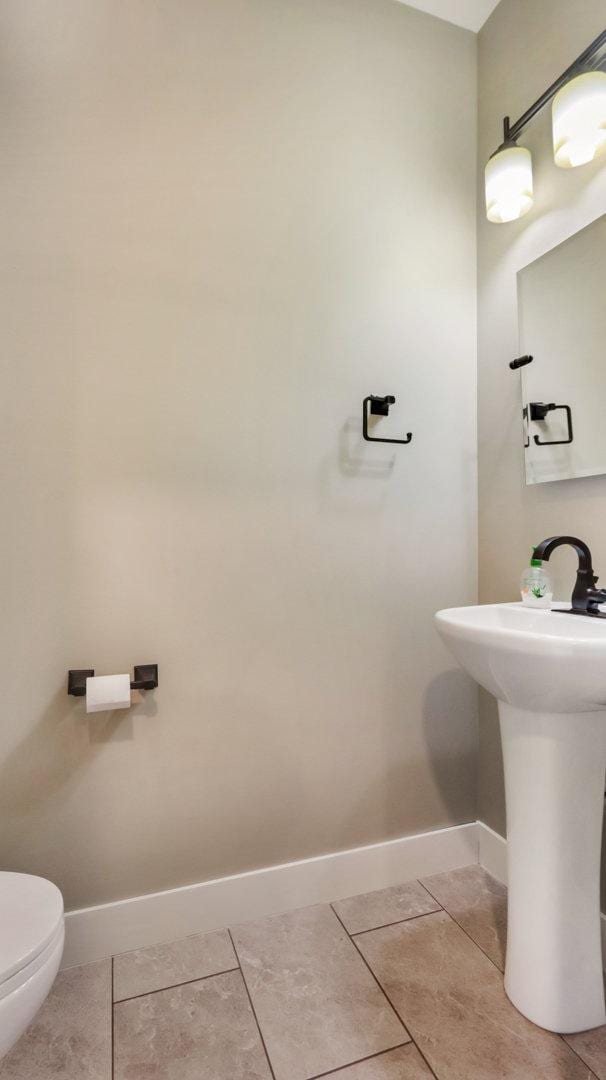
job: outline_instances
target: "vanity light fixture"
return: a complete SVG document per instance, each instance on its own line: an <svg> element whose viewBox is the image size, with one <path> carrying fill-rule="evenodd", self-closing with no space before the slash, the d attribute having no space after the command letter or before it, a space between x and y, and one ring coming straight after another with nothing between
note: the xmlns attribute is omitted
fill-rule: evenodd
<svg viewBox="0 0 606 1080"><path fill-rule="evenodd" d="M527 149L517 146L516 142L508 138L508 119L505 123L505 140L501 147L492 155L487 164L485 172L486 206L488 220L497 223L503 223L515 220L523 216L533 206L533 181L531 152Z"/></svg>
<svg viewBox="0 0 606 1080"><path fill-rule="evenodd" d="M486 210L488 220L499 224L519 219L533 206L532 161L530 151L517 145L517 141L526 127L549 102L553 101L553 138L555 162L558 166L568 168L588 163L606 151L606 71L600 69L606 65L606 31L605 29L520 118L512 126L508 116L504 120L504 141L488 160L485 173Z"/></svg>
<svg viewBox="0 0 606 1080"><path fill-rule="evenodd" d="M576 167L590 162L606 150L606 71L594 70L579 75L566 84L555 96L552 106L554 157L557 166L567 168Z"/></svg>

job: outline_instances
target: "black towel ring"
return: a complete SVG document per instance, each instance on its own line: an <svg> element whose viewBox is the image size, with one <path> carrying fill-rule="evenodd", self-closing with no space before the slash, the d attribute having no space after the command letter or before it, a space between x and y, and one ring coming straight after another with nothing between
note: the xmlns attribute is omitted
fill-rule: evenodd
<svg viewBox="0 0 606 1080"><path fill-rule="evenodd" d="M374 441L386 443L407 444L412 441L412 433L408 432L405 439L394 439L382 438L369 435L368 430L368 415L374 415L385 416L389 415L389 409L391 405L395 403L396 398L392 395L383 397L370 395L364 399L362 410L363 422L362 426L363 434L363 438L367 441ZM370 404L370 411L368 407Z"/></svg>

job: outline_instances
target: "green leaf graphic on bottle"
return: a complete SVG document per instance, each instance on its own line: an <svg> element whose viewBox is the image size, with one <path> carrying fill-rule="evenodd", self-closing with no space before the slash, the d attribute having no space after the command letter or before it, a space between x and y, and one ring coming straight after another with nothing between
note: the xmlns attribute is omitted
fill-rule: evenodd
<svg viewBox="0 0 606 1080"><path fill-rule="evenodd" d="M531 589L533 596L537 599L541 599L545 596L546 588L545 586L537 585L532 585Z"/></svg>

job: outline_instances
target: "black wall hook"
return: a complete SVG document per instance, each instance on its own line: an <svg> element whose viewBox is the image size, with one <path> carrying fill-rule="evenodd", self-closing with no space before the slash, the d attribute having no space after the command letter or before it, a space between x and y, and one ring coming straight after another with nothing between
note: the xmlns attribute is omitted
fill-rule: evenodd
<svg viewBox="0 0 606 1080"><path fill-rule="evenodd" d="M528 355L524 355L515 359L509 363L510 370L516 370L525 366L533 362L534 357L528 353Z"/></svg>
<svg viewBox="0 0 606 1080"><path fill-rule="evenodd" d="M134 678L130 683L131 690L152 690L158 686L158 664L148 664L146 665L135 665L134 670ZM68 671L68 694L77 697L84 697L86 693L86 679L95 675L94 669L78 669Z"/></svg>
<svg viewBox="0 0 606 1080"><path fill-rule="evenodd" d="M393 395L389 395L384 397L369 395L364 399L362 411L363 419L362 429L363 431L363 438L367 441L377 441L385 443L408 444L412 439L412 433L408 432L405 439L392 439L375 437L368 434L368 420L369 410L371 415L385 416L389 415L389 407L397 401ZM368 407L370 403L370 411Z"/></svg>

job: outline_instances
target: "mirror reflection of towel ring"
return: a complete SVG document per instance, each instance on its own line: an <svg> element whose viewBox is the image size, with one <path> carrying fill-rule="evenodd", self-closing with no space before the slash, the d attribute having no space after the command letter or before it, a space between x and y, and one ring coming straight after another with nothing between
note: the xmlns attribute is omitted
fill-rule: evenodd
<svg viewBox="0 0 606 1080"><path fill-rule="evenodd" d="M528 414L531 421L545 421L548 413L558 410L564 410L566 414L568 435L566 439L552 440L543 440L537 435L533 436L535 444L540 446L555 445L566 445L573 442L573 429L571 408L567 405L558 405L554 403L531 402L528 407Z"/></svg>

